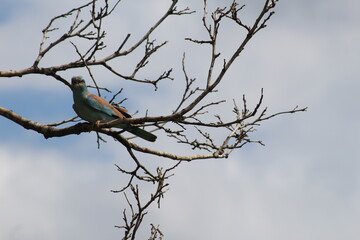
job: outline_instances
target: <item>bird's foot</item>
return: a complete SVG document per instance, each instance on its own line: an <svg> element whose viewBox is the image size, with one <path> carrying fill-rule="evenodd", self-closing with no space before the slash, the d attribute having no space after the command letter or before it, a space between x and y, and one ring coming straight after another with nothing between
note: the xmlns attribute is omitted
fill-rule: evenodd
<svg viewBox="0 0 360 240"><path fill-rule="evenodd" d="M99 120L95 122L95 127L98 128L100 127L101 121Z"/></svg>

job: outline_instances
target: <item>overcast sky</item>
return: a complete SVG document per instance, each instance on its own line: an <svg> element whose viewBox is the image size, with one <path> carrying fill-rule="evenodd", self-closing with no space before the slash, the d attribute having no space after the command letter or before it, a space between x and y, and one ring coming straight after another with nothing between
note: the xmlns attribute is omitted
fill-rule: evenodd
<svg viewBox="0 0 360 240"><path fill-rule="evenodd" d="M319 240L358 239L360 235L360 152L359 148L360 122L360 2L355 0L332 1L324 0L301 1L283 0L278 3L275 14L264 29L251 41L226 77L220 88L219 96L229 101L220 112L231 118L232 99L241 100L242 94L247 94L249 106L254 106L262 88L264 88L264 104L270 113L289 110L295 106L308 107L308 112L275 118L263 124L253 136L254 140L261 139L266 146L248 145L232 154L229 159L198 161L180 165L170 181L170 189L166 194L160 209L152 208L140 233L139 239L147 239L151 222L161 227L166 239L177 240L184 239ZM123 195L109 192L122 187L127 178L116 171L114 164L131 167L131 160L122 146L110 139L98 149L94 133L47 140L40 135L27 130L0 116L0 239L8 240L119 239L123 233L113 225L122 225L122 212L126 204ZM164 82L156 93L152 86L136 85L116 78L102 69L96 67L93 72L102 85L116 91L123 86L126 107L142 114L148 109L151 114L170 114L184 84L181 72L181 56L186 51L189 74L202 82L206 73L209 50L183 41L184 37L201 38L204 34L201 23L202 1L179 1L181 5L197 10L197 14L173 17L153 34L158 42L169 40L163 55L156 56L143 76L150 78L173 66L175 81ZM0 70L20 69L30 66L35 59L42 36L41 32L51 18L77 6L74 1L20 0L0 0ZM25 117L46 124L74 117L71 92L67 87L51 78L33 75L20 78L0 78L0 106L10 109ZM134 41L161 16L171 1L135 1L123 0L112 20L106 23L109 38L107 44L110 52L130 32ZM220 50L227 56L242 38L243 31L234 30L234 25L224 25ZM43 66L51 66L77 57L71 44L66 44L44 59ZM253 20L261 4L248 0L241 13L247 22ZM60 74L69 80L74 74L89 78L84 70L73 70ZM160 135L158 141L150 146L161 150L168 141L165 135ZM160 160L152 157L143 160L166 166L170 160ZM178 144L169 144L167 151L184 151ZM131 64L127 60L118 63L124 69ZM210 1L225 7L227 1ZM58 26L69 26L64 22Z"/></svg>

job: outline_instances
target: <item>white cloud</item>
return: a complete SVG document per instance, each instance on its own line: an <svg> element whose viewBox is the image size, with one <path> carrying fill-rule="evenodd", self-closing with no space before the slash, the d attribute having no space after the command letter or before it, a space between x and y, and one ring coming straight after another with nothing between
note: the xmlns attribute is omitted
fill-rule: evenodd
<svg viewBox="0 0 360 240"><path fill-rule="evenodd" d="M351 230L360 220L358 215L360 209L357 203L360 195L358 191L345 196L341 194L341 187L322 180L320 176L313 175L314 168L313 163L318 159L303 159L281 149L267 149L253 155L253 159L245 158L237 155L225 162L220 161L202 162L184 165L178 171L171 189L164 202L159 222L165 231L170 229L168 238L175 239L269 239L338 239L342 236L348 240L360 233L355 230Z"/></svg>
<svg viewBox="0 0 360 240"><path fill-rule="evenodd" d="M1 213L0 220L1 227L0 232L0 239L70 239L74 238L99 239L105 235L115 237L119 231L112 227L122 220L119 214L122 210L121 203L116 195L109 191L117 185L119 180L124 181L116 171L111 161L103 161L91 159L81 159L80 154L72 160L60 153L34 149L26 149L26 146L16 146L2 145L0 149L0 192L1 200L0 209Z"/></svg>

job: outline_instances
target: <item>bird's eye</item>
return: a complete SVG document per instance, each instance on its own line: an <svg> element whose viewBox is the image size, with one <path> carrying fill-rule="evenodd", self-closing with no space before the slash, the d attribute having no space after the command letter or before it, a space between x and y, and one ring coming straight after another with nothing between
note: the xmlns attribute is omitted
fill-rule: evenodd
<svg viewBox="0 0 360 240"><path fill-rule="evenodd" d="M73 84L78 84L85 81L81 80L76 80L78 79L72 81Z"/></svg>

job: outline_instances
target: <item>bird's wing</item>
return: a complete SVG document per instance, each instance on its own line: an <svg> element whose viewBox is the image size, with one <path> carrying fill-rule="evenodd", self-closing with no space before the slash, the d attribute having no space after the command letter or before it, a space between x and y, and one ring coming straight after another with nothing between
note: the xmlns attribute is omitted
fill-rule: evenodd
<svg viewBox="0 0 360 240"><path fill-rule="evenodd" d="M119 111L121 114L127 118L132 118L132 117L128 112L128 110L122 108L112 105L115 109Z"/></svg>
<svg viewBox="0 0 360 240"><path fill-rule="evenodd" d="M114 117L125 118L125 117L122 113L112 106L112 105L102 98L93 94L89 94L86 98L85 100L85 104L94 109L102 112L110 116Z"/></svg>

